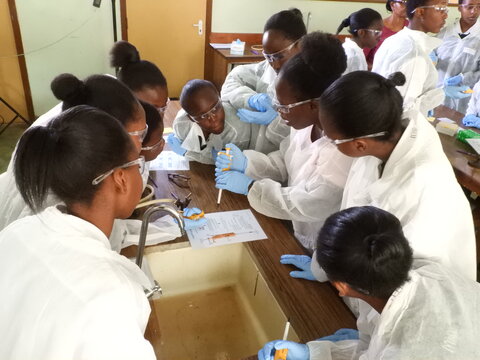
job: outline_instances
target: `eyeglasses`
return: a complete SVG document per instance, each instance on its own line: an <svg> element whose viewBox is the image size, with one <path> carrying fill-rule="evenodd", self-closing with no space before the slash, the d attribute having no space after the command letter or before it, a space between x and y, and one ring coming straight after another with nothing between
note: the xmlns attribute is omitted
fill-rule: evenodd
<svg viewBox="0 0 480 360"><path fill-rule="evenodd" d="M470 12L475 11L480 11L480 5L461 4L459 6L463 7L466 10Z"/></svg>
<svg viewBox="0 0 480 360"><path fill-rule="evenodd" d="M189 182L190 178L189 176L181 175L183 174L168 173L167 176L169 181L181 188L190 188Z"/></svg>
<svg viewBox="0 0 480 360"><path fill-rule="evenodd" d="M287 114L290 113L290 109L294 108L301 105L308 103L308 102L317 101L320 99L318 98L312 98L314 99L310 99L291 104L283 105L278 103L278 102L275 98L272 102L272 106L274 110L278 112L283 114Z"/></svg>
<svg viewBox="0 0 480 360"><path fill-rule="evenodd" d="M382 30L368 29L364 29L362 30L368 31L373 33L373 35L377 37L377 36L381 36L382 34Z"/></svg>
<svg viewBox="0 0 480 360"><path fill-rule="evenodd" d="M417 9L426 8L431 8L437 11L441 12L448 13L449 10L447 6L430 5L428 6L420 6L413 10L412 13L414 13Z"/></svg>
<svg viewBox="0 0 480 360"><path fill-rule="evenodd" d="M92 185L97 185L100 183L114 172L115 170L120 169L127 168L136 165L138 165L140 174L144 174L143 173L145 169L145 158L141 155L138 159L128 162L122 165L116 167L102 174L97 177L92 181Z"/></svg>
<svg viewBox="0 0 480 360"><path fill-rule="evenodd" d="M329 138L325 133L326 132L322 132L322 136L331 143L337 146L344 143L351 142L351 141L363 138L373 138L383 136L389 133L386 131L376 133L362 136L345 139L341 139L335 140Z"/></svg>
<svg viewBox="0 0 480 360"><path fill-rule="evenodd" d="M201 115L195 116L188 114L187 114L193 121L198 123L214 116L223 106L221 98L220 98L216 104L207 112Z"/></svg>
<svg viewBox="0 0 480 360"><path fill-rule="evenodd" d="M407 0L391 0L391 2L398 3L404 5L408 4L407 3Z"/></svg>
<svg viewBox="0 0 480 360"><path fill-rule="evenodd" d="M284 53L290 51L300 39L299 39L295 41L287 47L277 52L270 54L268 54L263 51L262 52L263 55L267 61L271 63L282 59L285 56Z"/></svg>
<svg viewBox="0 0 480 360"><path fill-rule="evenodd" d="M170 103L170 98L167 98L167 101L165 106L161 107L156 107L156 110L162 115L164 114L167 108Z"/></svg>
<svg viewBox="0 0 480 360"><path fill-rule="evenodd" d="M129 135L134 136L138 136L139 140L142 142L145 138L147 134L148 130L148 125L146 125L145 129L137 131L128 132Z"/></svg>
<svg viewBox="0 0 480 360"><path fill-rule="evenodd" d="M142 145L141 151L150 151L156 148L161 146L163 147L165 143L165 139L163 138L161 138L158 142L151 146L147 146L143 147Z"/></svg>

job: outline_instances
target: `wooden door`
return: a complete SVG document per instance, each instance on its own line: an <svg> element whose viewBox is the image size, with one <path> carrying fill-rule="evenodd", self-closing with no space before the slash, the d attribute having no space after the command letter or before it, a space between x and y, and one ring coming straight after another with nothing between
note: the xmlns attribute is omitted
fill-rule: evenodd
<svg viewBox="0 0 480 360"><path fill-rule="evenodd" d="M156 64L166 76L169 88L169 97L178 97L184 84L191 79L204 77L205 39L207 0L127 0L125 8L126 14L128 41L135 45L140 52L142 58ZM198 26L197 26L201 20L203 28L200 35Z"/></svg>

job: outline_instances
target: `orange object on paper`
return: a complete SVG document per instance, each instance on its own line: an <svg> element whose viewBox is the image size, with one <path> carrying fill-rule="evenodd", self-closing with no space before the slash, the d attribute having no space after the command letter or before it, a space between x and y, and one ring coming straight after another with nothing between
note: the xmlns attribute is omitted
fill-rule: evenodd
<svg viewBox="0 0 480 360"><path fill-rule="evenodd" d="M280 349L275 351L274 360L286 360L287 358L288 353L288 349Z"/></svg>

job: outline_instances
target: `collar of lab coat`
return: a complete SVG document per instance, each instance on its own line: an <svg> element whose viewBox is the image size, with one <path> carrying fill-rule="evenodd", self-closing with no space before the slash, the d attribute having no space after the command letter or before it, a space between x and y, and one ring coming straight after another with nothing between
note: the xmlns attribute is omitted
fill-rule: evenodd
<svg viewBox="0 0 480 360"><path fill-rule="evenodd" d="M359 47L357 43L350 38L346 37L348 38L345 38L345 43L344 41L345 46L349 46L348 47L353 49L357 52L361 51L362 52L364 51Z"/></svg>
<svg viewBox="0 0 480 360"><path fill-rule="evenodd" d="M203 150L200 146L199 137L203 145L207 145L207 141L200 126L196 123L192 122L190 129L187 135L182 143L182 147L188 151L196 152L200 152ZM214 134L210 134L208 141L209 144L212 144L212 147L218 150L222 150L223 144L221 134L218 135ZM230 125L225 120L224 128L224 132Z"/></svg>
<svg viewBox="0 0 480 360"><path fill-rule="evenodd" d="M421 31L409 29L408 27L405 27L398 33L402 32L406 34L411 38L428 54L436 48L442 44L442 40L431 36Z"/></svg>
<svg viewBox="0 0 480 360"><path fill-rule="evenodd" d="M457 18L454 23L449 27L450 31L447 35L458 37L462 32L460 25L460 18ZM477 18L477 22L469 29L464 33L462 34L469 34L469 35L460 40L464 40L472 36L479 36L480 34L480 23Z"/></svg>
<svg viewBox="0 0 480 360"><path fill-rule="evenodd" d="M150 282L146 276L134 262L119 254L112 250L109 240L103 232L94 225L78 217L71 215L65 213L63 205L56 205L48 208L38 215L43 224L58 238L68 240L68 246L80 252L94 255L94 256L107 259L108 261L113 262L121 269L123 274L127 276L133 281L141 285L145 288L149 288L151 286ZM98 248L103 248L108 251L102 251Z"/></svg>

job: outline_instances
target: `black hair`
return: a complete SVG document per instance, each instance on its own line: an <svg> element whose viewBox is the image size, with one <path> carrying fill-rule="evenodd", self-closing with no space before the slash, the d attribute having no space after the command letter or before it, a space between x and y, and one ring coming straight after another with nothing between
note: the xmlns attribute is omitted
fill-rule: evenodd
<svg viewBox="0 0 480 360"><path fill-rule="evenodd" d="M290 9L281 11L271 16L267 21L264 27L264 33L270 30L275 30L279 31L283 33L286 39L291 39L289 40L295 41L301 38L306 35L307 31L305 24L303 20L303 16L300 10L296 8L292 8Z"/></svg>
<svg viewBox="0 0 480 360"><path fill-rule="evenodd" d="M392 0L386 0L386 10L390 12L392 12L393 11L391 5Z"/></svg>
<svg viewBox="0 0 480 360"><path fill-rule="evenodd" d="M345 282L354 289L367 295L382 298L388 298L399 287L409 280L408 273L412 265L413 252L403 233L401 223L395 216L388 212L372 206L364 206L362 207L353 207L336 213L327 218L319 234L317 242L317 261L325 271L330 281Z"/></svg>
<svg viewBox="0 0 480 360"><path fill-rule="evenodd" d="M23 198L29 207L36 213L42 210L46 197L50 191L68 205L75 202L90 203L99 185L92 185L92 180L103 173L128 161L130 152L135 150L131 139L119 122L111 116L101 110L88 106L81 105L71 108L60 114L45 127L39 126L28 129L21 138L15 155L14 170L16 183Z"/></svg>
<svg viewBox="0 0 480 360"><path fill-rule="evenodd" d="M213 83L207 80L198 79L194 79L187 82L183 88L180 95L180 104L183 109L188 113L190 109L189 110L189 105L188 101L193 97L200 91L206 89L210 89L218 94L218 91Z"/></svg>
<svg viewBox="0 0 480 360"><path fill-rule="evenodd" d="M152 134L155 130L161 126L163 127L163 119L157 109L152 105L146 102L139 100L145 112L146 118L146 123L148 127L148 131L143 141L144 144L149 142Z"/></svg>
<svg viewBox="0 0 480 360"><path fill-rule="evenodd" d="M414 10L419 7L421 6L425 6L428 2L430 0L408 0L406 6L407 17L410 19L413 19L414 15Z"/></svg>
<svg viewBox="0 0 480 360"><path fill-rule="evenodd" d="M301 44L301 51L295 55L284 64L279 74L279 78L286 81L297 95L299 100L317 98L345 71L347 62L346 56L340 40L332 35L318 31L310 33L303 38Z"/></svg>
<svg viewBox="0 0 480 360"><path fill-rule="evenodd" d="M403 99L396 87L405 84L405 77L400 71L393 74L387 79L376 73L365 71L354 71L343 76L332 84L320 97L320 104L321 112L329 117L334 123L335 128L345 137L359 137L383 131L389 132L384 136L376 138L380 140L387 140L395 135L402 127Z"/></svg>
<svg viewBox="0 0 480 360"><path fill-rule="evenodd" d="M370 8L364 8L353 13L348 17L342 21L337 30L336 34L339 34L345 27L349 26L348 32L354 36L358 36L357 35L358 30L364 29L368 29L374 22L378 21L382 21L381 14L374 10Z"/></svg>
<svg viewBox="0 0 480 360"><path fill-rule="evenodd" d="M72 74L67 73L56 76L51 84L51 89L56 98L63 101L62 111L78 105L88 105L104 111L117 119L125 126L132 121L138 108L138 101L130 90L123 84L112 76L106 75L94 75L87 77L83 82Z"/></svg>
<svg viewBox="0 0 480 360"><path fill-rule="evenodd" d="M118 79L129 87L133 91L139 91L146 87L148 88L159 87L166 87L167 85L166 79L160 69L154 64L145 60L141 60L140 55L135 46L128 42L123 40L115 43L110 52L110 63L112 67L118 67L120 69L117 75Z"/></svg>

